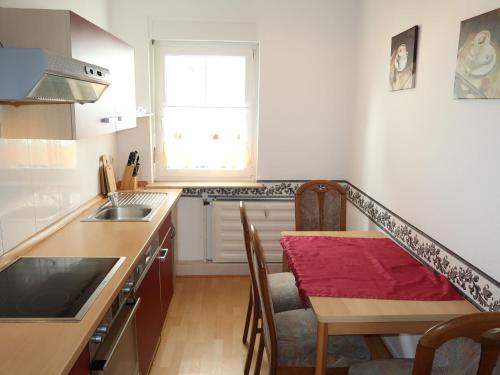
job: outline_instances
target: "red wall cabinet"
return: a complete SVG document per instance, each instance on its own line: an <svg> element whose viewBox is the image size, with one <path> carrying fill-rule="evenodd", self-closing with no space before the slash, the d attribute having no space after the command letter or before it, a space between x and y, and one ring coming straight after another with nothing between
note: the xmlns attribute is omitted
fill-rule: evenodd
<svg viewBox="0 0 500 375"><path fill-rule="evenodd" d="M2 130L3 138L74 139L86 139L136 126L135 77L134 58L134 50L131 46L73 12L58 10L0 8L0 33L4 47L31 48L43 48L56 54L73 58L108 68L111 74L111 84L97 102L83 105L77 104L59 104L55 106L38 105L30 106L6 107L2 122L14 124Z"/></svg>

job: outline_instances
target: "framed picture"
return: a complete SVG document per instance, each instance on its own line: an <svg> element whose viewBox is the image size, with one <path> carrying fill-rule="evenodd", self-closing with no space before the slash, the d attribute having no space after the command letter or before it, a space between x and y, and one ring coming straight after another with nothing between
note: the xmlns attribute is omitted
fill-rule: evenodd
<svg viewBox="0 0 500 375"><path fill-rule="evenodd" d="M414 26L414 27L392 38L391 48L390 71L389 81L391 90L395 91L415 88L417 52L418 36L418 26Z"/></svg>
<svg viewBox="0 0 500 375"><path fill-rule="evenodd" d="M461 26L457 58L457 64L455 78L454 92L455 98L462 99L496 99L500 98L500 9L498 9L461 22Z"/></svg>

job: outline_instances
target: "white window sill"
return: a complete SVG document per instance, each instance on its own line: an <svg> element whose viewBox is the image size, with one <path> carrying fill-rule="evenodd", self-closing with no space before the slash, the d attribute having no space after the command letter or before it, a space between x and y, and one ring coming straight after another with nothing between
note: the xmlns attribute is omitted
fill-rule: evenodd
<svg viewBox="0 0 500 375"><path fill-rule="evenodd" d="M159 181L157 182L151 183L146 186L147 189L158 189L181 188L264 188L264 185L262 183L249 181L223 181L219 182L215 181L203 181L189 182L191 181L177 182Z"/></svg>

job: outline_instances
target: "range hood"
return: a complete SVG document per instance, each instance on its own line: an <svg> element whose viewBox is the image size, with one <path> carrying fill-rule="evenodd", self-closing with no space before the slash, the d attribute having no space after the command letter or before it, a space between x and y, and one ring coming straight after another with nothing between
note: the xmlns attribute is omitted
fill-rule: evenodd
<svg viewBox="0 0 500 375"><path fill-rule="evenodd" d="M92 103L98 100L102 94L110 84L110 72L105 68L70 58L56 55L39 48L0 48L0 102L17 105L43 103Z"/></svg>

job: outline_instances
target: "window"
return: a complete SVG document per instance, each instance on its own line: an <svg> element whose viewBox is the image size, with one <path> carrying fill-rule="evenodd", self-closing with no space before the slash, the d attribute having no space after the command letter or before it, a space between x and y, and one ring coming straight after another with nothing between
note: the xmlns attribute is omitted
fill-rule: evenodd
<svg viewBox="0 0 500 375"><path fill-rule="evenodd" d="M257 118L257 46L253 44L234 43L168 42L155 42L156 84L156 103L157 115L160 120L157 135L157 166L156 175L162 180L175 179L255 179Z"/></svg>

